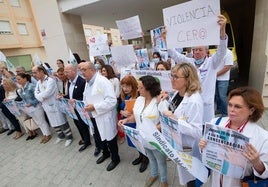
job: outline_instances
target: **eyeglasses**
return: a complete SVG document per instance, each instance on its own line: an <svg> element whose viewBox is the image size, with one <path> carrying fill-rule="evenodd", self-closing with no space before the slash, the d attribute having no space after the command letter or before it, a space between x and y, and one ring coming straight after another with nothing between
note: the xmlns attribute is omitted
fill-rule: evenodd
<svg viewBox="0 0 268 187"><path fill-rule="evenodd" d="M174 81L175 80L177 80L181 78L186 78L184 77L180 77L176 75L171 74L170 77L170 79Z"/></svg>

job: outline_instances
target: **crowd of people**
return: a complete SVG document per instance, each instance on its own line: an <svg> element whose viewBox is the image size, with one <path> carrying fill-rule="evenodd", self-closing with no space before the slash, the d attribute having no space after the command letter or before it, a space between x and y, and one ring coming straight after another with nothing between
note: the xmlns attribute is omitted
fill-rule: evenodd
<svg viewBox="0 0 268 187"><path fill-rule="evenodd" d="M227 72L230 68L231 63L225 63L227 47L228 38L225 32L226 18L220 14L218 21L220 28L220 43L215 54L207 56L208 46L199 46L192 48L192 56L180 54L173 50L168 50L169 55L174 60L175 66L161 59L161 55L157 51L152 55L155 62L155 71L170 71L170 82L173 90L173 94L162 91L159 80L150 75L143 76L136 79L133 75L129 74L119 79L113 66L105 63L100 59L96 58L95 63L88 61L81 61L78 65L70 64L65 65L62 60L57 59L58 71L49 75L44 65L37 65L31 68L32 76L27 73L23 67L17 67L14 75L1 65L2 81L0 87L1 105L0 119L2 126L1 133L8 131L7 135L17 132L13 139L20 139L24 134L23 127L28 135L26 140L34 139L37 135L37 129L39 128L43 136L40 143L44 144L50 141L54 130L57 135L56 144L65 140L65 147L71 146L73 140L73 134L66 116L57 105L57 99L66 98L73 107L77 101L84 101L84 112L87 112L92 123L92 129L82 118L82 114L74 107L74 111L77 117L73 121L80 135L79 152L83 151L91 145L90 134L93 135L95 148L94 156L102 155L96 160L96 164L102 164L106 159L112 158L106 169L108 171L115 169L120 162L119 148L117 139L119 135L119 144L124 142L125 137L129 147L135 147L134 143L124 134L123 127L127 126L138 130L142 137L147 137L148 129L156 129L161 133L160 115L164 115L183 123L179 123L179 130L176 135L182 139L183 151L201 160L202 151L208 143L202 138L203 125L207 122L216 123L214 103L216 84L217 77ZM268 133L256 124L264 112L264 106L261 96L254 88L242 87L231 91L228 98L225 90L223 96L218 96L222 93L221 89L217 93L217 100L218 110L221 110L223 118L220 122L219 127L232 129L250 138L249 142L244 149L243 155L248 161L246 168L245 176L255 175L261 178L268 178ZM167 155L148 142L145 138L142 142L145 152L138 151L138 158L132 161L133 166L140 164L139 172L144 172L149 165L151 175L145 183L146 187L152 186L159 176L162 187L168 186L167 175L168 171L167 164ZM240 179L225 176L212 170L210 177L210 186L214 187L235 186L241 186ZM178 164L178 172L180 183L188 187L200 185L198 180L183 167ZM4 103L10 100L23 101L25 109L18 114L13 114ZM135 99L133 106L129 109L126 104ZM163 37L167 34L163 31Z"/></svg>

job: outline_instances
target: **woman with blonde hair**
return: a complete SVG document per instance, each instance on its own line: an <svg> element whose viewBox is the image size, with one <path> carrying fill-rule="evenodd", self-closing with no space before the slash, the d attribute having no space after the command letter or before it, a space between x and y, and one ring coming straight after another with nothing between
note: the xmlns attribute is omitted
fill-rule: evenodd
<svg viewBox="0 0 268 187"><path fill-rule="evenodd" d="M174 66L171 71L171 80L172 88L177 91L175 94L175 98L178 94L178 100L172 100L171 104L167 99L167 94L163 94L161 97L162 99L158 106L159 111L165 115L178 121L179 128L178 126L179 131L177 135L181 138L184 151L188 150L190 155L197 157L201 157L198 146L198 142L201 137L202 133L203 106L203 101L200 94L201 90L201 86L197 72L194 66L189 63L182 63ZM185 168L178 166L178 171L180 183L183 185L187 184L188 187L195 186L195 178L187 172Z"/></svg>
<svg viewBox="0 0 268 187"><path fill-rule="evenodd" d="M11 100L15 100L17 97L17 92L16 94L17 87L16 83L11 79L3 79L3 85L5 92L5 97L4 101ZM3 112L6 116L11 122L14 125L16 134L14 138L15 139L17 139L24 135L24 134L21 129L20 124L18 120L8 109L6 111L3 107L2 110Z"/></svg>

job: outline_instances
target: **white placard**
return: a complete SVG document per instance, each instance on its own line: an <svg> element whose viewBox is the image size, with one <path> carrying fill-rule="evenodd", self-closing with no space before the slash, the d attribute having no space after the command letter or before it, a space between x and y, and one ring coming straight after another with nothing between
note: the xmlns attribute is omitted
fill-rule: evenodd
<svg viewBox="0 0 268 187"><path fill-rule="evenodd" d="M220 40L220 27L217 22L218 20L218 15L220 15L220 0L194 0L196 1L191 1L163 9L164 24L166 27L167 33L166 37L167 47L170 49L174 48L178 48L209 45L218 45Z"/></svg>
<svg viewBox="0 0 268 187"><path fill-rule="evenodd" d="M139 16L135 16L122 20L117 20L116 23L121 35L122 40L132 39L142 37L142 31Z"/></svg>
<svg viewBox="0 0 268 187"><path fill-rule="evenodd" d="M89 37L89 43L90 49L89 47L90 56L98 56L110 54L109 45L108 47L107 39L108 41L107 36L107 34L102 34L100 35L96 35Z"/></svg>
<svg viewBox="0 0 268 187"><path fill-rule="evenodd" d="M131 45L125 45L121 46L111 47L111 52L113 59L113 61L115 61L117 68L120 69L122 67L127 67L136 63L134 62L137 62L137 59L133 46Z"/></svg>

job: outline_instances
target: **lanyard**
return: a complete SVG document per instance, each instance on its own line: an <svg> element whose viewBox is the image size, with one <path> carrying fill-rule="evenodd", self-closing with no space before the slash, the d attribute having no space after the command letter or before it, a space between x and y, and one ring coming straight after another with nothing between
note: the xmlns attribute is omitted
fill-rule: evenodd
<svg viewBox="0 0 268 187"><path fill-rule="evenodd" d="M237 130L239 133L243 132L243 130L246 125L248 121L247 119ZM229 119L228 122L225 127L226 128L230 128L231 126L231 122Z"/></svg>

